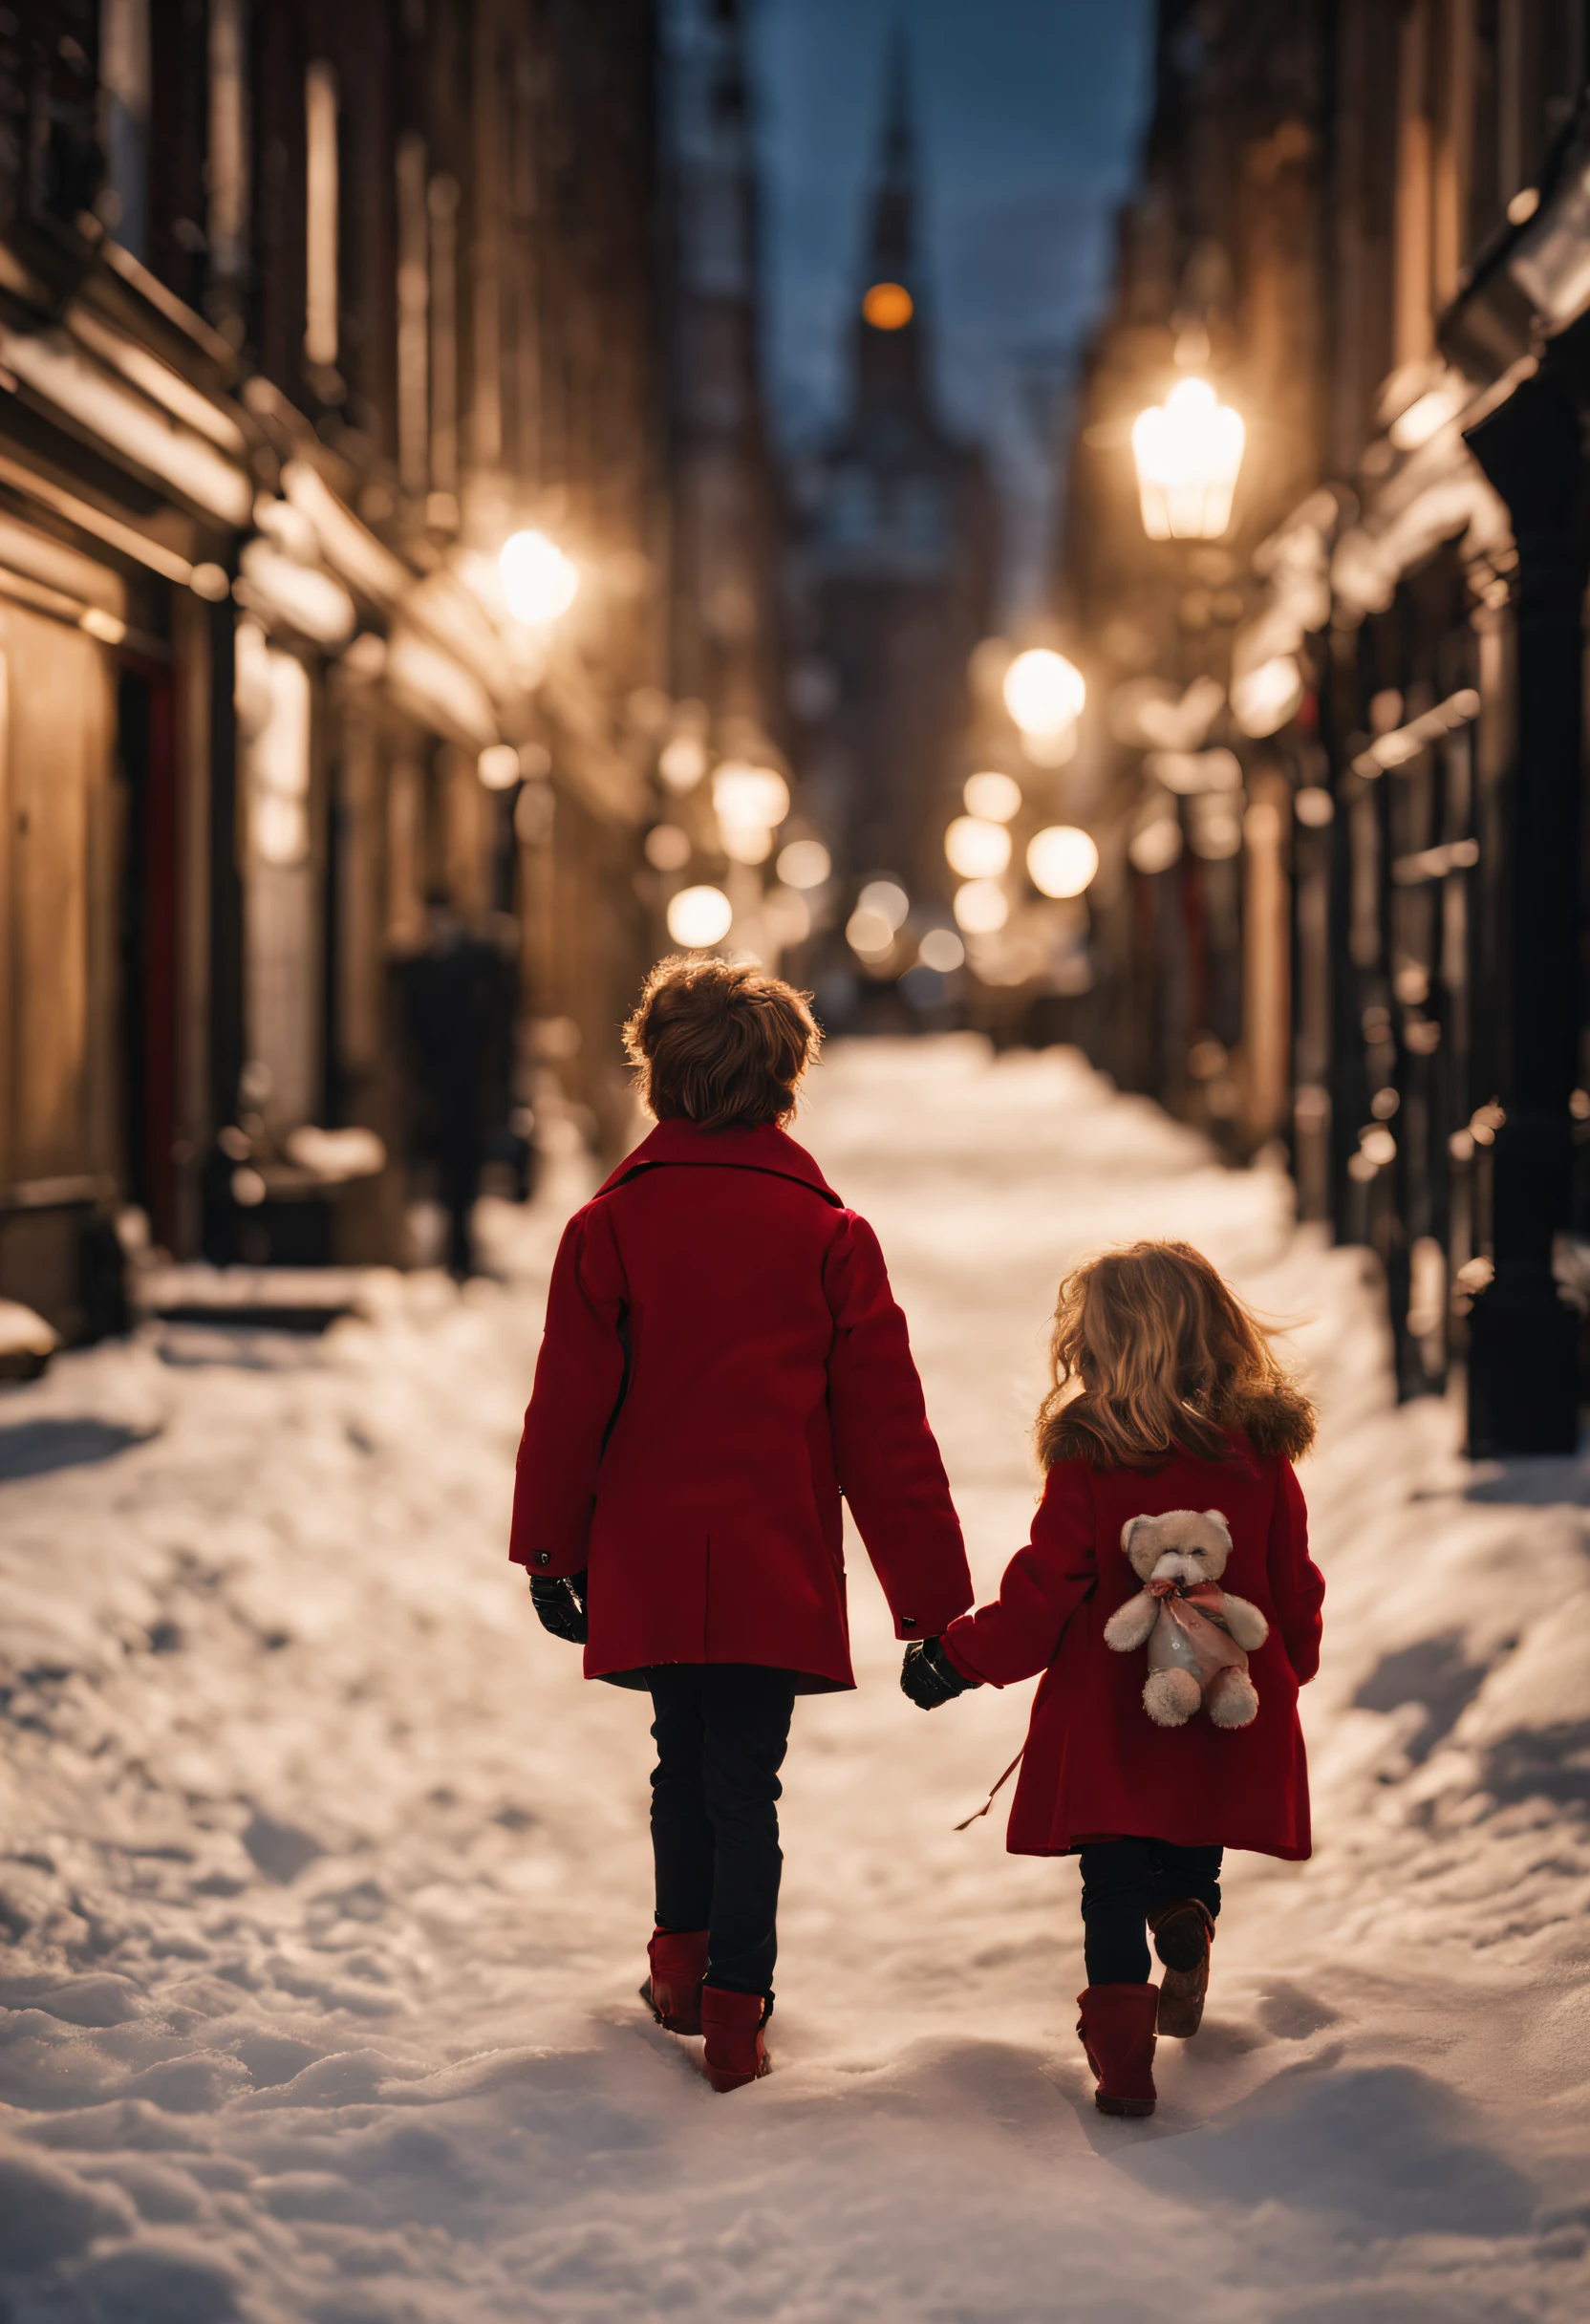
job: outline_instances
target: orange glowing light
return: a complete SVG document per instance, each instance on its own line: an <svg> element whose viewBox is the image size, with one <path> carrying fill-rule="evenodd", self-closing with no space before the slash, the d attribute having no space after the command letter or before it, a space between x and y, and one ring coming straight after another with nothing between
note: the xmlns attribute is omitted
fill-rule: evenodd
<svg viewBox="0 0 1590 2324"><path fill-rule="evenodd" d="M891 281L873 284L867 291L863 301L863 318L872 328L883 331L895 331L909 323L914 312L913 296L902 285Z"/></svg>

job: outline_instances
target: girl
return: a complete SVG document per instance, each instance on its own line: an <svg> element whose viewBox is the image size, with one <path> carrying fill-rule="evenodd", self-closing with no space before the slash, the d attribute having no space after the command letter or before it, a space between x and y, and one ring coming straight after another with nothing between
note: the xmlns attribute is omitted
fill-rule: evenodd
<svg viewBox="0 0 1590 2324"><path fill-rule="evenodd" d="M656 1127L566 1228L550 1284L545 1336L519 1455L510 1556L527 1569L537 1613L554 1634L585 1645L585 1674L650 1690L657 1753L651 1807L657 1904L644 1999L671 2032L705 2034L704 2070L716 2091L741 2088L765 2072L781 1865L776 1800L796 1694L851 1687L840 1502L845 1496L904 1639L939 1631L974 1599L958 1523L878 1240L784 1130L819 1037L805 997L748 963L678 958L654 969L625 1037Z"/></svg>
<svg viewBox="0 0 1590 2324"><path fill-rule="evenodd" d="M1290 1463L1313 1442L1314 1410L1273 1356L1264 1332L1204 1257L1181 1242L1143 1242L1079 1267L1062 1284L1051 1349L1053 1387L1039 1415L1038 1445L1047 1482L1029 1542L1008 1565L999 1598L907 1653L903 1688L925 1710L984 1682L1003 1687L1042 1670L1006 1841L1012 1853L1081 1854L1086 1975L1079 2030L1105 2113L1148 2116L1156 2104L1151 2069L1156 2032L1186 2037L1201 2021L1224 1846L1300 1861L1310 1854L1307 1783L1296 1692L1318 1669L1323 1580L1307 1555L1305 1504ZM1121 1545L1133 1517L1217 1510L1233 1543L1220 1586L1253 1602L1268 1622L1268 1637L1248 1658L1259 1706L1250 1724L1219 1727L1202 1711L1182 1726L1158 1725L1144 1709L1145 1653L1110 1651L1105 1625L1142 1586ZM1150 1984L1149 1930L1165 1971L1160 1989Z"/></svg>

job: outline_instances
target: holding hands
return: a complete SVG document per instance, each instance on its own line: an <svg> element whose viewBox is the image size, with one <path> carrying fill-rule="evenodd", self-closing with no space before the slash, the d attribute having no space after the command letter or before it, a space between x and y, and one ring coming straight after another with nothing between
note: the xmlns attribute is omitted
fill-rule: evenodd
<svg viewBox="0 0 1590 2324"><path fill-rule="evenodd" d="M918 1708L930 1711L982 1682L965 1677L951 1662L938 1638L907 1646L901 1675L901 1689Z"/></svg>

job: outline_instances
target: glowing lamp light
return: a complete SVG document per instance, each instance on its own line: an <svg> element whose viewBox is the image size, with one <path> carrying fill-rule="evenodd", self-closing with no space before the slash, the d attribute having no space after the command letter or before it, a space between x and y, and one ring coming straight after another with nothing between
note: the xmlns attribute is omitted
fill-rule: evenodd
<svg viewBox="0 0 1590 2324"><path fill-rule="evenodd" d="M811 935L812 921L810 909L800 890L785 884L773 886L763 900L764 924L781 946L791 946L804 942Z"/></svg>
<svg viewBox="0 0 1590 2324"><path fill-rule="evenodd" d="M671 899L667 913L667 930L674 942L690 949L705 949L720 943L728 933L733 917L732 905L723 891L710 884L686 887Z"/></svg>
<svg viewBox="0 0 1590 2324"><path fill-rule="evenodd" d="M1012 850L1010 831L1004 825L966 814L952 821L945 833L944 851L951 868L964 878L975 880L997 878L1008 868Z"/></svg>
<svg viewBox="0 0 1590 2324"><path fill-rule="evenodd" d="M774 837L772 831L763 826L734 826L720 827L720 842L724 854L733 862L752 866L763 864L772 853Z"/></svg>
<svg viewBox="0 0 1590 2324"><path fill-rule="evenodd" d="M1156 817L1140 828L1132 836L1128 845L1128 858L1134 869L1145 875L1153 876L1171 869L1182 853L1183 838L1179 822L1172 813Z"/></svg>
<svg viewBox="0 0 1590 2324"><path fill-rule="evenodd" d="M999 881L992 878L979 878L969 881L957 890L952 906L957 924L967 935L996 935L1004 927L1009 915L1009 900Z"/></svg>
<svg viewBox="0 0 1590 2324"><path fill-rule="evenodd" d="M1034 885L1045 896L1064 900L1082 894L1096 875L1099 866L1098 848L1087 832L1076 827L1053 826L1037 832L1029 843L1026 852L1026 868Z"/></svg>
<svg viewBox="0 0 1590 2324"><path fill-rule="evenodd" d="M886 958L893 948L895 930L882 914L859 904L847 924L846 940L863 960L877 960Z"/></svg>
<svg viewBox="0 0 1590 2324"><path fill-rule="evenodd" d="M688 833L677 825L663 823L655 826L647 833L644 843L644 851L647 861L655 868L665 872L680 872L688 864L692 851L692 844Z"/></svg>
<svg viewBox="0 0 1590 2324"><path fill-rule="evenodd" d="M774 768L727 760L717 768L713 780L713 805L723 830L770 832L789 812L789 791L782 775ZM763 860L770 849L752 860Z"/></svg>
<svg viewBox="0 0 1590 2324"><path fill-rule="evenodd" d="M969 815L999 824L1009 823L1020 811L1022 802L1021 786L1012 777L1001 772L985 771L973 774L966 782L963 794L965 807Z"/></svg>
<svg viewBox="0 0 1590 2324"><path fill-rule="evenodd" d="M1024 735L1056 737L1073 727L1085 704L1086 687L1081 672L1059 652L1032 648L1015 656L1003 679L1003 697L1011 718Z"/></svg>
<svg viewBox="0 0 1590 2324"><path fill-rule="evenodd" d="M1278 731L1294 716L1301 701L1304 689L1302 675L1295 656L1281 655L1271 657L1256 668L1233 678L1230 694L1232 711L1242 731L1253 739L1263 739Z"/></svg>
<svg viewBox="0 0 1590 2324"><path fill-rule="evenodd" d="M923 936L919 946L919 958L924 965L941 974L950 974L962 966L965 957L965 946L954 930L936 928L928 931Z"/></svg>
<svg viewBox="0 0 1590 2324"><path fill-rule="evenodd" d="M683 794L694 788L704 776L707 766L707 750L699 737L691 733L681 733L671 739L661 751L658 763L658 773L665 787L676 794Z"/></svg>
<svg viewBox="0 0 1590 2324"><path fill-rule="evenodd" d="M478 780L489 790L500 791L511 788L519 782L521 769L518 750L512 744L497 743L482 749L477 762Z"/></svg>
<svg viewBox="0 0 1590 2324"><path fill-rule="evenodd" d="M882 919L892 934L903 926L910 910L909 898L903 888L894 880L879 879L868 883L862 890L857 900L857 911L873 915Z"/></svg>
<svg viewBox="0 0 1590 2324"><path fill-rule="evenodd" d="M571 560L544 533L538 530L520 530L511 535L499 552L499 570L509 612L517 620L531 626L546 626L558 619L572 603L579 587L579 572Z"/></svg>
<svg viewBox="0 0 1590 2324"><path fill-rule="evenodd" d="M1149 538L1219 539L1227 530L1245 443L1245 426L1239 414L1218 402L1213 386L1194 376L1176 381L1162 405L1146 408L1132 425L1131 440L1138 479L1142 522Z"/></svg>
<svg viewBox="0 0 1590 2324"><path fill-rule="evenodd" d="M818 840L797 840L789 843L780 853L777 866L779 876L789 888L804 891L822 887L830 876L832 866L828 850Z"/></svg>
<svg viewBox="0 0 1590 2324"><path fill-rule="evenodd" d="M1442 385L1428 390L1394 420L1388 431L1390 442L1398 450L1414 450L1428 442L1463 408L1464 396L1451 386Z"/></svg>
<svg viewBox="0 0 1590 2324"><path fill-rule="evenodd" d="M915 305L909 290L898 283L885 281L872 284L865 294L862 307L863 317L870 328L891 333L902 328L912 320Z"/></svg>

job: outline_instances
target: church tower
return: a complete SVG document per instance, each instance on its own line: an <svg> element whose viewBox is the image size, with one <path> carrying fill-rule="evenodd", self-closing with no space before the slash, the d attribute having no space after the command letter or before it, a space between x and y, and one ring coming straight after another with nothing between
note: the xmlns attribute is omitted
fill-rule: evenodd
<svg viewBox="0 0 1590 2324"><path fill-rule="evenodd" d="M886 873L904 886L915 915L940 919L949 882L941 838L965 776L968 658L988 625L994 548L993 499L981 452L956 441L939 424L934 401L931 283L920 247L917 154L904 39L896 33L888 56L881 139L850 323L850 389L846 420L799 481L802 527L793 591L804 654L795 690L807 804L824 828L849 889Z"/></svg>

